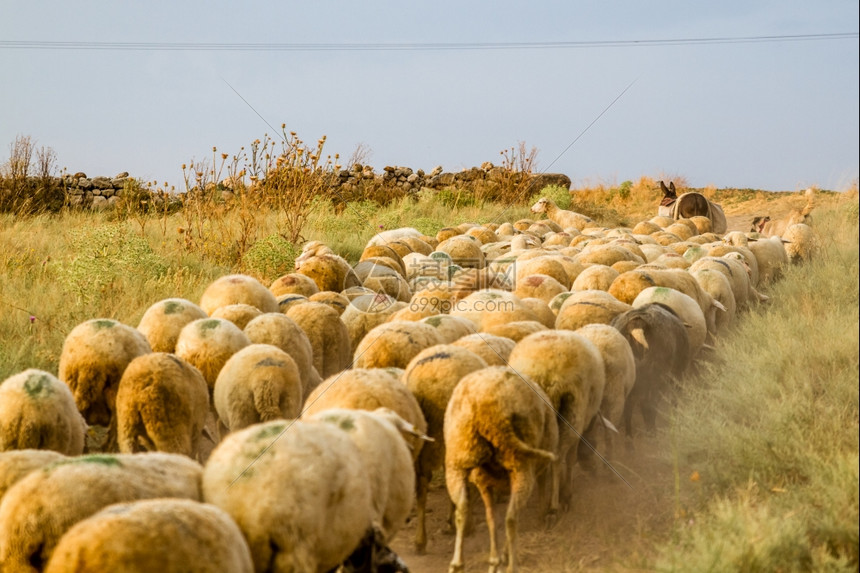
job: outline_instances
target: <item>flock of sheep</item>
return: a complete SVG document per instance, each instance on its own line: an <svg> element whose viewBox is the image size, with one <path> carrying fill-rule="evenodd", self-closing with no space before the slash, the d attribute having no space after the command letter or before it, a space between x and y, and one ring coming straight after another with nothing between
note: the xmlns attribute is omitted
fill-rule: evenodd
<svg viewBox="0 0 860 573"><path fill-rule="evenodd" d="M756 288L779 277L783 265L813 257L817 239L807 223L791 224L777 237L738 232L716 235L707 216L676 220L662 215L628 228L609 229L542 198L531 210L547 219L445 228L430 237L408 227L378 233L354 267L320 242L307 243L292 272L267 287L248 275L229 275L212 282L197 303L175 297L153 303L135 328L111 319L92 319L75 327L64 341L57 375L31 368L0 382L0 572L152 571L247 572L407 571L388 545L412 514L418 522L414 544L423 552L429 541L424 519L429 484L435 472L444 470L457 537L450 572L464 569L463 541L469 514L470 482L483 499L490 532L490 570L517 569L517 519L531 493L539 490L541 508L549 525L571 504L575 464L592 464L594 452L612 457L619 427L633 445L633 412L639 408L646 430L654 429L657 399L665 385L730 328L738 312L767 299ZM493 501L502 492L509 493L503 550L497 542Z"/></svg>

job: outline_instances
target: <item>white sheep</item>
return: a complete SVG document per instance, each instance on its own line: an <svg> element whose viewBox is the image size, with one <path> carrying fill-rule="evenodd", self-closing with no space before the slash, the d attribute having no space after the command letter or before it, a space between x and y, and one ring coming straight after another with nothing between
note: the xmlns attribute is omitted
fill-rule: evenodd
<svg viewBox="0 0 860 573"><path fill-rule="evenodd" d="M87 427L83 418L77 409L74 398L68 387L50 373L36 369L27 369L0 382L0 452L12 450L35 449L52 450L64 455L78 455L83 452Z"/></svg>
<svg viewBox="0 0 860 573"><path fill-rule="evenodd" d="M538 322L548 328L554 328L556 318L556 314L549 305L555 298L555 296L548 300L532 297L521 298L522 304L533 312L536 316ZM564 291L563 294L570 291Z"/></svg>
<svg viewBox="0 0 860 573"><path fill-rule="evenodd" d="M276 297L285 294L299 294L308 297L321 292L314 280L307 276L300 273L289 273L274 280L269 287L270 292Z"/></svg>
<svg viewBox="0 0 860 573"><path fill-rule="evenodd" d="M329 305L341 315L346 309L349 304L350 300L341 293L330 291L321 291L308 297L308 300L312 302L318 302Z"/></svg>
<svg viewBox="0 0 860 573"><path fill-rule="evenodd" d="M411 451L401 431L407 432L412 436L416 434L415 429L391 410L383 408L372 411L341 408L322 411L308 418L307 421L319 421L334 425L345 432L357 447L364 464L371 491L372 505L374 510L373 523L380 531L383 543L389 543L405 524L415 502L415 475Z"/></svg>
<svg viewBox="0 0 860 573"><path fill-rule="evenodd" d="M297 365L302 381L302 401L322 380L313 363L313 348L308 337L299 325L293 320L287 316L279 313L265 313L247 324L244 331L252 344L269 344L279 348L291 356Z"/></svg>
<svg viewBox="0 0 860 573"><path fill-rule="evenodd" d="M460 316L473 321L478 327L478 331L483 331L493 326L508 323L514 321L521 321L526 320L537 321L537 315L522 303L518 297L509 292L497 289L488 289L475 292L456 302L449 313L454 316Z"/></svg>
<svg viewBox="0 0 860 573"><path fill-rule="evenodd" d="M256 571L287 572L324 572L334 569L349 556L372 527L373 509L370 484L358 449L345 432L329 424L295 420L256 424L229 435L215 448L204 469L202 483L204 501L224 509L234 520L248 543Z"/></svg>
<svg viewBox="0 0 860 573"><path fill-rule="evenodd" d="M60 539L45 569L45 573L83 573L95 571L112 571L128 573L143 573L155 571L162 573L254 573L253 564L248 546L236 524L226 512L215 506L185 499L153 499L127 503L113 504L74 525Z"/></svg>
<svg viewBox="0 0 860 573"><path fill-rule="evenodd" d="M558 312L555 325L555 329L575 330L588 324L609 324L618 315L632 308L629 304L623 303L607 292L602 290L585 290L574 293L563 302Z"/></svg>
<svg viewBox="0 0 860 573"><path fill-rule="evenodd" d="M440 335L434 326L422 322L404 321L393 321L380 324L369 331L358 344L354 353L353 367L358 368L373 368L392 367L404 368L413 357L426 348L442 342Z"/></svg>
<svg viewBox="0 0 860 573"><path fill-rule="evenodd" d="M115 403L118 384L127 365L138 356L151 352L149 344L141 332L116 320L103 318L89 320L74 327L64 340L59 362L58 378L72 390L77 408L89 425L108 426L108 433L105 445L105 451L116 451L116 434Z"/></svg>
<svg viewBox="0 0 860 573"><path fill-rule="evenodd" d="M697 270L690 270L690 273L707 293L711 295L713 299L723 305L725 312L716 312L715 321L716 333L725 333L733 325L737 310L737 305L732 285L726 275L715 269L701 268Z"/></svg>
<svg viewBox="0 0 860 573"><path fill-rule="evenodd" d="M382 292L366 295L354 298L343 312L340 317L346 326L350 341L350 352L354 354L357 346L367 333L375 327L385 322L396 312L405 306L405 304L396 305L396 299Z"/></svg>
<svg viewBox="0 0 860 573"><path fill-rule="evenodd" d="M571 286L571 291L598 290L607 291L613 280L619 275L618 271L610 266L599 264L591 264L582 271L576 278Z"/></svg>
<svg viewBox="0 0 860 573"><path fill-rule="evenodd" d="M228 359L218 376L214 387L213 403L219 419L228 431L235 431L253 424L280 419L291 419L299 417L303 401L303 386L298 366L291 356L276 346L265 344L252 344L238 351Z"/></svg>
<svg viewBox="0 0 860 573"><path fill-rule="evenodd" d="M201 465L185 456L158 452L141 454L92 455L65 459L32 472L12 486L6 493L0 506L0 565L4 571L39 572L49 560L57 542L72 525L115 503L162 497L174 497L201 500Z"/></svg>
<svg viewBox="0 0 860 573"><path fill-rule="evenodd" d="M483 332L489 335L507 338L512 340L518 342L527 336L541 331L548 330L547 326L536 320L525 320L521 321L516 321L495 325L485 329Z"/></svg>
<svg viewBox="0 0 860 573"><path fill-rule="evenodd" d="M214 387L219 372L226 362L233 354L251 343L246 334L233 323L225 319L215 318L207 318L193 321L184 327L177 341L175 354L195 367L202 373L210 390Z"/></svg>
<svg viewBox="0 0 860 573"><path fill-rule="evenodd" d="M782 236L785 242L784 247L789 260L793 264L810 261L820 250L820 242L811 227L803 223L796 223L789 226L785 231Z"/></svg>
<svg viewBox="0 0 860 573"><path fill-rule="evenodd" d="M236 325L241 330L253 319L264 313L261 310L254 306L242 303L238 304L232 304L219 307L212 311L211 318L220 318L228 320Z"/></svg>
<svg viewBox="0 0 860 573"><path fill-rule="evenodd" d="M783 245L783 239L778 236L774 236L767 239L761 239L749 243L749 249L753 254L758 265L759 273L759 284L767 284L780 278L782 274L782 268L789 263L788 255Z"/></svg>
<svg viewBox="0 0 860 573"><path fill-rule="evenodd" d="M595 417L591 432L586 432L586 439L590 438L598 428L602 428L606 445L607 457L614 456L614 432L622 425L625 402L635 383L636 371L635 358L629 344L622 334L612 326L603 324L590 324L576 330L575 333L591 341L600 352L603 359L605 378L605 385L598 415ZM593 444L593 440L588 440ZM610 426L607 421L615 428Z"/></svg>
<svg viewBox="0 0 860 573"><path fill-rule="evenodd" d="M368 241L366 247L377 245L384 245L392 242L410 238L423 239L424 234L414 228L408 227L401 227L403 228L398 228L379 231Z"/></svg>
<svg viewBox="0 0 860 573"><path fill-rule="evenodd" d="M427 542L426 522L425 518L427 497L433 472L443 465L445 448L443 437L444 414L455 387L465 375L489 366L482 358L468 349L452 344L441 344L424 350L413 358L407 366L403 376L403 381L414 396L420 406L427 424L427 433L434 441L424 445L416 463L417 483L416 495L417 527L415 541L416 548L420 554L425 551Z"/></svg>
<svg viewBox="0 0 860 573"><path fill-rule="evenodd" d="M304 246L303 253L295 260L296 272L312 279L320 291L331 291L340 292L348 288L362 285L358 278L347 261L317 241L313 241Z"/></svg>
<svg viewBox="0 0 860 573"><path fill-rule="evenodd" d="M41 468L66 458L67 456L51 450L37 449L20 449L0 452L0 501L11 486L34 470Z"/></svg>
<svg viewBox="0 0 860 573"><path fill-rule="evenodd" d="M188 300L180 298L168 298L155 303L146 310L139 323L137 328L146 338L153 352L174 352L177 339L183 327L194 320L208 317L206 312L196 304Z"/></svg>
<svg viewBox="0 0 860 573"><path fill-rule="evenodd" d="M247 304L257 308L263 312L278 312L277 302L274 295L261 283L256 279L250 276L241 274L234 274L220 277L208 285L201 297L200 306L210 317L215 309L225 306L235 304Z"/></svg>
<svg viewBox="0 0 860 573"><path fill-rule="evenodd" d="M515 341L511 339L486 333L476 333L461 338L450 344L456 345L471 351L480 357L490 366L501 366L506 365L510 353L515 345Z"/></svg>
<svg viewBox="0 0 860 573"><path fill-rule="evenodd" d="M606 382L603 358L598 348L587 338L568 330L547 330L530 335L518 342L508 360L509 366L517 372L527 377L544 390L549 398L549 403L558 415L559 463L553 466L549 511L552 518L560 508L563 512L569 507L572 497L572 468L576 461L581 438L596 416L602 401Z"/></svg>
<svg viewBox="0 0 860 573"><path fill-rule="evenodd" d="M568 292L569 289L552 277L544 274L530 274L516 279L516 287L513 294L521 299L530 298L538 298L548 303L555 296L563 292Z"/></svg>
<svg viewBox="0 0 860 573"><path fill-rule="evenodd" d="M477 332L477 327L472 321L462 317L442 314L423 318L419 321L435 328L439 338L439 342L443 344L452 343L461 338Z"/></svg>
<svg viewBox="0 0 860 573"><path fill-rule="evenodd" d="M556 223L563 229L574 228L580 231L595 224L592 219L582 214L560 208L550 199L543 197L530 208L532 213L545 213L549 219Z"/></svg>
<svg viewBox="0 0 860 573"><path fill-rule="evenodd" d="M632 304L633 308L638 308L653 303L659 303L671 309L681 320L684 324L688 338L690 355L695 358L704 345L708 337L708 330L705 317L696 301L689 296L675 289L666 287L650 287L641 291L634 300Z"/></svg>
<svg viewBox="0 0 860 573"><path fill-rule="evenodd" d="M460 572L464 570L463 551L466 521L469 508L469 480L477 487L484 501L490 538L489 562L492 571L496 571L501 561L497 547L493 504L499 477L506 478L510 485L510 496L505 521L506 544L504 552L509 572L517 569L517 536L519 515L528 502L541 466L556 460L555 452L558 441L555 413L549 405L549 399L538 385L507 367L488 367L466 375L455 388L446 410L444 421L446 486L450 497L455 506L456 539L454 552L449 571Z"/></svg>
<svg viewBox="0 0 860 573"><path fill-rule="evenodd" d="M405 278L405 273L383 264L377 259L368 259L357 264L354 269L356 275L364 287L378 293L384 293L400 301L408 302L412 295L411 289Z"/></svg>
<svg viewBox="0 0 860 573"><path fill-rule="evenodd" d="M209 388L200 371L175 355L167 353L150 353L134 359L125 370L117 391L116 408L119 450L124 453L135 453L145 451L158 451L181 454L197 459L200 452L200 440L209 410Z"/></svg>
<svg viewBox="0 0 860 573"><path fill-rule="evenodd" d="M307 398L301 418L306 418L324 410L334 408L348 408L372 411L378 408L388 408L396 413L423 435L427 430L426 421L417 400L399 378L403 371L399 369L379 368L352 368L327 379ZM423 446L423 440L416 439L408 439L412 452L413 459L417 459Z"/></svg>
<svg viewBox="0 0 860 573"><path fill-rule="evenodd" d="M305 332L313 350L313 365L321 377L325 378L348 367L351 359L349 334L345 325L338 312L326 304L315 302L308 302L289 309L285 314Z"/></svg>

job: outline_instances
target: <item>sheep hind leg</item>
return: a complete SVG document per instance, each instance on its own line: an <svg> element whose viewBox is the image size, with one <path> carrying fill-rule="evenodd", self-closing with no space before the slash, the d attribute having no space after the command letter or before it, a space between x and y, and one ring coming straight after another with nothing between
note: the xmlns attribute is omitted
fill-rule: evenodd
<svg viewBox="0 0 860 573"><path fill-rule="evenodd" d="M507 563L507 573L515 573L517 569L516 550L518 518L525 506L531 494L535 480L533 469L529 468L513 469L510 474L511 493L505 520L506 543L503 555Z"/></svg>
<svg viewBox="0 0 860 573"><path fill-rule="evenodd" d="M430 479L421 471L416 477L416 514L417 521L416 534L414 543L417 554L426 554L427 537L426 528L426 505Z"/></svg>
<svg viewBox="0 0 860 573"><path fill-rule="evenodd" d="M446 468L446 483L450 498L455 503L455 518L456 532L454 552L449 568L449 573L460 573L464 572L463 549L463 544L465 533L466 518L469 506L469 500L467 482L468 471L462 469Z"/></svg>
<svg viewBox="0 0 860 573"><path fill-rule="evenodd" d="M479 491L485 507L486 518L490 543L489 568L489 573L497 573L501 562L499 557L497 539L497 530L493 511L494 499L491 483L491 479L481 468L476 468L473 472L472 479Z"/></svg>

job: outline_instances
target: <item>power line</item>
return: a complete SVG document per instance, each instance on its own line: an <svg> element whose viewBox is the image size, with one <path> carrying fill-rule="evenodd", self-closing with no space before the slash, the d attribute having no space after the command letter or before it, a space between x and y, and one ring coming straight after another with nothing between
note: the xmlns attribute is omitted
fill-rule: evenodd
<svg viewBox="0 0 860 573"><path fill-rule="evenodd" d="M791 42L857 39L860 35L856 32L835 33L780 35L632 40L583 41L501 42L405 43L210 43L188 42L111 42L75 41L0 41L0 49L9 50L93 50L116 51L225 51L290 52L353 51L450 51L485 50L567 49L598 48L617 47L622 48L664 46Z"/></svg>

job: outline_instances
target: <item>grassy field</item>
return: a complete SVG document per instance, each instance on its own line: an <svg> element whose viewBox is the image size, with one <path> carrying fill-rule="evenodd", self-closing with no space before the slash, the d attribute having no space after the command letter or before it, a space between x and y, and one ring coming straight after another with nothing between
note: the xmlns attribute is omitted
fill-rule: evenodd
<svg viewBox="0 0 860 573"><path fill-rule="evenodd" d="M808 264L787 269L784 279L766 290L773 302L741 317L731 335L719 340L716 357L680 385L675 405L667 411L669 429L657 438L658 449L673 466L673 521L669 532L651 537L646 552L638 545L635 559L622 550L613 557L616 567L673 571L768 571L857 570L858 556L858 213L856 195L826 194L813 216L824 246L821 256ZM168 296L197 300L213 278L233 272L245 272L268 283L290 270L301 245L287 242L279 231L277 212L213 211L195 219L186 214L155 216L68 212L23 218L0 214L0 380L31 366L56 373L62 342L72 327L89 318L110 317L135 326L149 305ZM310 213L302 238L323 240L352 262L357 260L366 241L378 230L410 225L428 234L462 222L514 221L529 216L528 205L464 204L437 197L423 197L418 201L403 200L384 207L369 203L349 203L337 215L322 204ZM565 203L609 225L629 225L652 216L657 201L646 180L626 188L577 190ZM778 212L803 201L802 194L705 190L723 201L728 215L740 217L766 207ZM636 527L648 530L647 520Z"/></svg>

